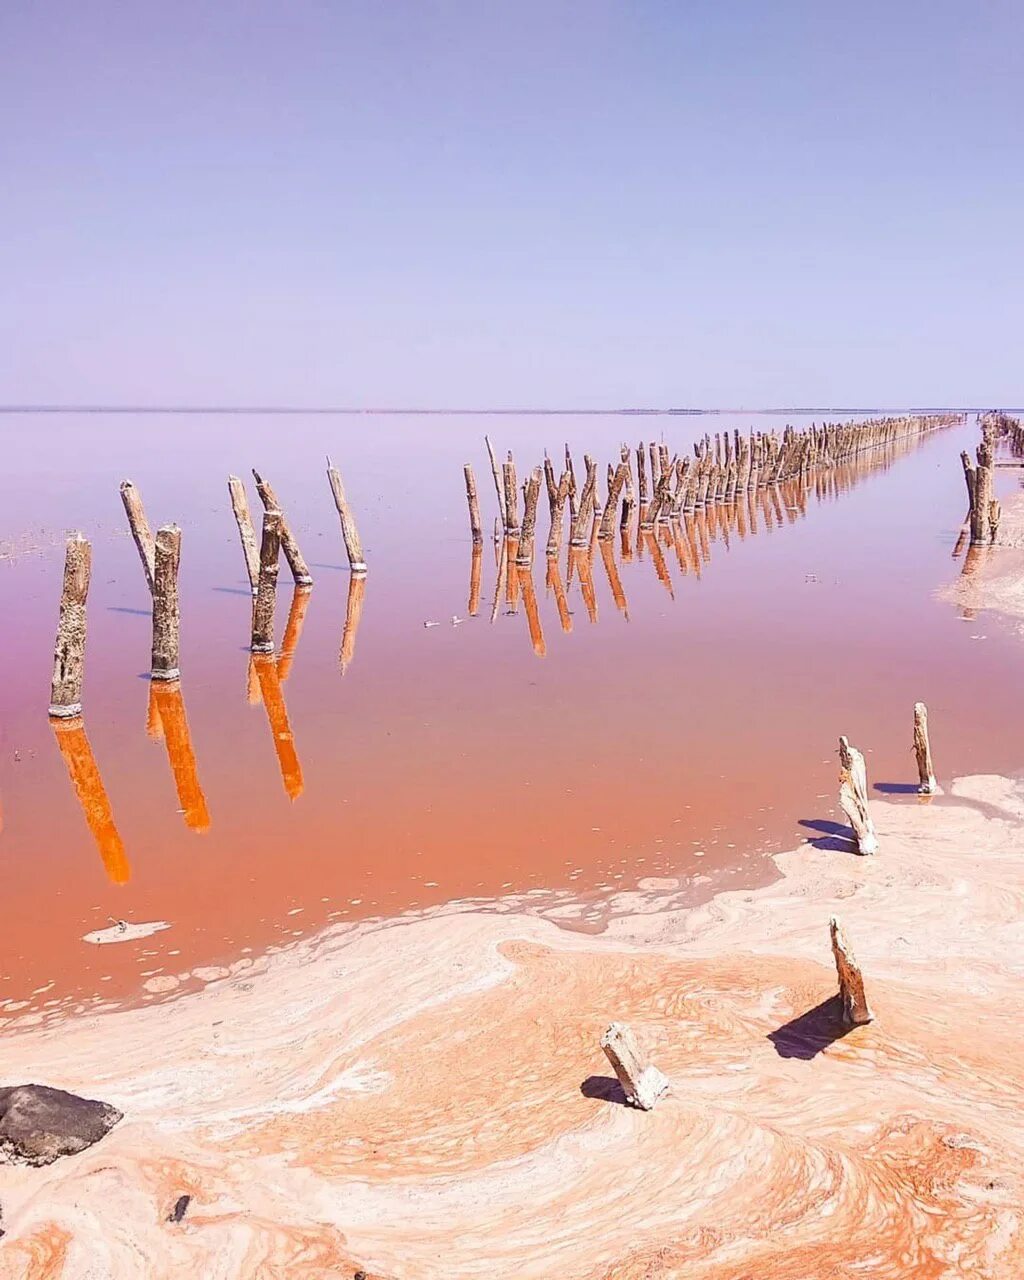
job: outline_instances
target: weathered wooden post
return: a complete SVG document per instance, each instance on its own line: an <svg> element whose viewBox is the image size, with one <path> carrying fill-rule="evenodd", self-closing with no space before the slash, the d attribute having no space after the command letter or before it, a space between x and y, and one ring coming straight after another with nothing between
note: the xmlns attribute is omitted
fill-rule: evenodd
<svg viewBox="0 0 1024 1280"><path fill-rule="evenodd" d="M532 472L529 480L524 487L524 514L518 550L517 565L524 567L530 566L533 562L535 526L542 474L540 467L535 467Z"/></svg>
<svg viewBox="0 0 1024 1280"><path fill-rule="evenodd" d="M154 541L138 490L130 480L124 480L120 486L120 492L132 535L136 545L142 564L148 587L152 593L154 582Z"/></svg>
<svg viewBox="0 0 1024 1280"><path fill-rule="evenodd" d="M862 974L842 925L836 916L831 916L829 921L831 944L839 982L843 1022L847 1028L872 1022L874 1016L866 999Z"/></svg>
<svg viewBox="0 0 1024 1280"><path fill-rule="evenodd" d="M918 790L921 794L935 794L938 788L933 768L928 731L927 708L923 702L916 702L914 708L914 748L919 772L920 784Z"/></svg>
<svg viewBox="0 0 1024 1280"><path fill-rule="evenodd" d="M504 523L505 508L501 474L492 443L487 435L485 435L485 443L487 448L498 501L498 506Z"/></svg>
<svg viewBox="0 0 1024 1280"><path fill-rule="evenodd" d="M67 539L64 572L54 656L49 715L58 719L69 719L82 714L82 689L84 674L84 656L87 630L86 617L86 604L91 574L91 545L79 531Z"/></svg>
<svg viewBox="0 0 1024 1280"><path fill-rule="evenodd" d="M180 612L179 608L178 575L180 561L181 529L174 525L166 525L158 530L155 542L155 566L152 599L152 634L151 679L155 681L172 681L180 678L179 650Z"/></svg>
<svg viewBox="0 0 1024 1280"><path fill-rule="evenodd" d="M620 462L614 473L609 489L608 500L603 513L598 536L602 541L613 536L615 518L619 497L629 474L629 467L627 462Z"/></svg>
<svg viewBox="0 0 1024 1280"><path fill-rule="evenodd" d="M507 538L518 538L520 531L518 521L518 501L516 471L510 452L508 459L503 465L505 532Z"/></svg>
<svg viewBox="0 0 1024 1280"><path fill-rule="evenodd" d="M546 553L549 558L558 556L562 543L564 519L564 511L570 485L570 477L568 471L564 471L559 481L551 514L551 525L546 549Z"/></svg>
<svg viewBox="0 0 1024 1280"><path fill-rule="evenodd" d="M850 821L855 834L858 854L873 855L878 851L877 835L868 808L868 794L865 762L862 753L850 745L846 737L839 738L840 777L840 804Z"/></svg>
<svg viewBox="0 0 1024 1280"><path fill-rule="evenodd" d="M464 475L471 528L472 539L474 546L482 545L483 537L479 503L475 478L471 464L467 463L464 467Z"/></svg>
<svg viewBox="0 0 1024 1280"><path fill-rule="evenodd" d="M265 509L281 511L281 547L284 552L296 586L305 587L313 586L313 579L296 539L275 492L269 482L263 479L254 468L252 472L258 493Z"/></svg>
<svg viewBox="0 0 1024 1280"><path fill-rule="evenodd" d="M352 574L366 574L367 568L362 545L352 511L347 499L339 471L333 465L328 457L328 477L341 525L342 533Z"/></svg>
<svg viewBox="0 0 1024 1280"><path fill-rule="evenodd" d="M260 567L257 592L253 608L251 650L254 654L262 653L269 654L274 652L274 618L280 546L280 512L267 510L264 514L260 558Z"/></svg>
<svg viewBox="0 0 1024 1280"><path fill-rule="evenodd" d="M669 1087L669 1081L658 1068L643 1061L633 1032L624 1023L612 1022L601 1037L601 1045L625 1094L627 1103L639 1109L650 1111Z"/></svg>
<svg viewBox="0 0 1024 1280"><path fill-rule="evenodd" d="M259 572L259 551L247 499L242 481L238 477L231 475L228 479L229 496L239 533L252 593L256 594L258 586Z"/></svg>

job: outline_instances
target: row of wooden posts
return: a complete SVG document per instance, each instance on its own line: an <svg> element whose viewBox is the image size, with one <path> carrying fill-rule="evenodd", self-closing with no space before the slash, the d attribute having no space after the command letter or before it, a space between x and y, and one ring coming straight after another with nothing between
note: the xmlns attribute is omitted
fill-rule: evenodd
<svg viewBox="0 0 1024 1280"><path fill-rule="evenodd" d="M229 476L228 488L253 596L251 650L254 654L272 654L275 650L274 628L279 560L283 551L298 590L308 591L314 582L293 530L270 483L254 470L257 491L264 507L261 536L258 542L244 487L239 477ZM139 492L129 479L119 486L122 500L152 600L151 679L172 682L180 678L179 652L180 622L178 579L181 551L181 529L175 524L162 525L154 537ZM91 545L81 532L75 532L67 540L49 712L56 719L70 719L81 715L86 635L86 609L92 564ZM368 573L362 544L339 471L327 458L327 475L354 581Z"/></svg>
<svg viewBox="0 0 1024 1280"><path fill-rule="evenodd" d="M613 1021L601 1038L601 1046L614 1071L628 1103L641 1110L650 1111L670 1087L669 1079L642 1053L635 1034L624 1024ZM878 850L877 834L869 811L867 773L863 754L844 737L839 738L840 804L849 819L854 832L856 853L873 856ZM868 1002L862 970L856 958L845 929L839 918L833 915L829 919L829 934L832 953L837 972L840 1020L845 1030L872 1022L875 1016ZM919 701L914 708L913 745L919 773L919 794L931 796L938 791L929 744L927 707Z"/></svg>
<svg viewBox="0 0 1024 1280"><path fill-rule="evenodd" d="M733 502L738 495L797 478L808 478L869 450L966 421L964 414L934 414L875 419L862 422L813 424L802 431L788 425L783 432L715 433L714 440L707 434L693 446L693 457L672 455L665 443L638 444L634 453L623 443L617 465L608 464L604 502L599 491L599 468L590 455L584 455L585 480L578 486L575 466L568 444L565 449L565 466L557 483L552 461L548 455L523 484L521 518L516 467L511 450L500 468L491 440L485 437L499 510L497 528L516 543L516 563L528 566L533 560L537 511L542 485L546 488L551 518L546 552L557 557L562 543L565 511L569 511L569 546L587 546L593 528L601 541L612 537L621 500L620 528L627 526L636 510L640 529L647 530L712 504ZM464 473L472 539L476 545L484 541L478 490L472 464L466 463Z"/></svg>

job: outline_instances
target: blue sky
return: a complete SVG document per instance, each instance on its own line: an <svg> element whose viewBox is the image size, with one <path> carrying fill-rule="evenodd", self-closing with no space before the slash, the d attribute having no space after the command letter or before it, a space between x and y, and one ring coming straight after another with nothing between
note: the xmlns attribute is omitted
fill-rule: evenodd
<svg viewBox="0 0 1024 1280"><path fill-rule="evenodd" d="M483 406L1022 404L1020 336L1024 323L1021 83L1024 6L1008 3L564 3L119 3L86 0L2 7L4 192L0 215L5 300L0 308L0 401Z"/></svg>

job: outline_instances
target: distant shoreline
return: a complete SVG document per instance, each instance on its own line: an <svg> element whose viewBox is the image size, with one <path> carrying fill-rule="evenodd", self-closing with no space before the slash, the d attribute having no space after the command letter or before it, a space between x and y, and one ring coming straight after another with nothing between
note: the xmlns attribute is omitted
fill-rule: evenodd
<svg viewBox="0 0 1024 1280"><path fill-rule="evenodd" d="M894 413L924 414L954 412L978 413L987 411L993 406L937 406L847 407L825 406L762 408L457 408L402 408L390 407L370 408L322 406L233 406L229 405L189 406L137 405L0 405L0 414L75 415L162 415L305 416L696 416L736 415L767 416L826 414L877 416ZM1024 410L1010 406L1003 406L1003 411L1017 413Z"/></svg>

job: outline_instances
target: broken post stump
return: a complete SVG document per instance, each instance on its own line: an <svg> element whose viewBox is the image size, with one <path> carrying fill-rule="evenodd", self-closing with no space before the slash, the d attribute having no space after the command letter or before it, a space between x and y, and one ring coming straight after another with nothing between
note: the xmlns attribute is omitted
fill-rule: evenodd
<svg viewBox="0 0 1024 1280"><path fill-rule="evenodd" d="M274 653L274 618L280 546L280 513L276 511L267 511L264 513L257 594L253 606L251 648L252 653Z"/></svg>
<svg viewBox="0 0 1024 1280"><path fill-rule="evenodd" d="M470 520L473 545L478 546L482 544L483 536L478 496L475 478L471 464L467 463L464 467L464 476Z"/></svg>
<svg viewBox="0 0 1024 1280"><path fill-rule="evenodd" d="M536 518L542 476L541 468L535 467L532 472L529 480L524 486L524 513L516 565L529 568L533 561Z"/></svg>
<svg viewBox="0 0 1024 1280"><path fill-rule="evenodd" d="M276 510L282 513L281 522L281 546L292 573L294 582L297 586L308 587L313 585L312 576L276 494L269 482L253 468L252 472L260 498L266 510Z"/></svg>
<svg viewBox="0 0 1024 1280"><path fill-rule="evenodd" d="M332 465L329 455L327 459L329 481L340 520L343 538L352 574L365 574L367 569L362 546L352 511L347 499L339 471Z"/></svg>
<svg viewBox="0 0 1024 1280"><path fill-rule="evenodd" d="M91 545L79 531L67 540L58 627L55 646L49 713L51 717L65 719L80 715L82 711L81 697L84 674L84 655L86 639L86 605L91 573Z"/></svg>
<svg viewBox="0 0 1024 1280"><path fill-rule="evenodd" d="M918 790L920 794L934 795L938 789L932 762L928 732L927 707L923 702L916 702L914 708L914 749L918 765L920 784Z"/></svg>
<svg viewBox="0 0 1024 1280"><path fill-rule="evenodd" d="M130 480L124 480L120 486L120 492L132 535L140 557L149 590L153 592L155 569L154 563L155 546L153 537L138 490Z"/></svg>
<svg viewBox="0 0 1024 1280"><path fill-rule="evenodd" d="M259 576L259 551L245 491L242 482L238 477L232 475L227 479L232 508L238 528L252 593L256 594Z"/></svg>
<svg viewBox="0 0 1024 1280"><path fill-rule="evenodd" d="M832 916L829 923L832 949L838 975L844 1027L851 1027L871 1022L874 1016L866 999L862 974L842 925L837 917Z"/></svg>
<svg viewBox="0 0 1024 1280"><path fill-rule="evenodd" d="M652 1110L659 1099L669 1088L669 1080L652 1064L644 1065L634 1034L626 1024L612 1022L601 1038L601 1046L613 1068L629 1104L646 1111Z"/></svg>
<svg viewBox="0 0 1024 1280"><path fill-rule="evenodd" d="M180 678L179 655L180 616L178 586L178 572L180 560L181 530L175 524L159 528L155 542L155 566L152 599L152 636L151 679L157 681L170 681Z"/></svg>
<svg viewBox="0 0 1024 1280"><path fill-rule="evenodd" d="M849 819L855 834L858 854L874 855L878 848L877 835L868 809L866 767L862 753L850 745L846 737L839 738L840 775L840 804Z"/></svg>

